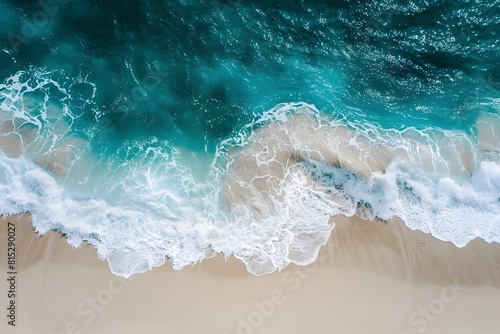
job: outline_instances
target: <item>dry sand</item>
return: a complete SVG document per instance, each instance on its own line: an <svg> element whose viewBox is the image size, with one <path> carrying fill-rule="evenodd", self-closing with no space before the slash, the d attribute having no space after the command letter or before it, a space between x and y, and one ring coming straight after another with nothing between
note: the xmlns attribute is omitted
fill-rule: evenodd
<svg viewBox="0 0 500 334"><path fill-rule="evenodd" d="M227 262L220 255L179 271L173 271L168 264L125 280L112 275L105 261L98 260L92 247L71 248L59 234L52 232L43 237L36 237L29 223L29 215L0 219L0 269L7 278L7 222L16 223L16 268L17 272L16 327L9 326L6 307L8 287L4 278L0 287L2 317L0 333L121 333L208 333L227 334L240 333L381 333L385 334L430 333L500 333L500 245L475 240L462 250L418 231L411 231L399 222L366 222L359 219L336 218L337 224L328 243L322 250L317 262L307 267L290 266L284 271L258 277L248 274L241 262L232 258Z"/></svg>

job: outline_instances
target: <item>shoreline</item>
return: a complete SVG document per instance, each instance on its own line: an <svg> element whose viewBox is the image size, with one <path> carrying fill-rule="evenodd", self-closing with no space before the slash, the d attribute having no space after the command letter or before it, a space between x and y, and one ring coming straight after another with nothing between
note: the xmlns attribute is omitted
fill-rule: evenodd
<svg viewBox="0 0 500 334"><path fill-rule="evenodd" d="M16 329L26 333L107 333L111 331L155 333L162 331L181 333L302 333L306 330L329 334L331 328L350 333L433 333L446 333L461 329L471 333L480 326L482 333L497 333L500 323L494 312L500 305L500 244L487 244L478 238L462 249L418 231L412 231L398 221L380 222L336 217L336 225L326 246L322 247L317 261L306 267L289 266L280 272L256 277L247 272L243 263L231 256L226 262L221 254L175 272L169 263L125 280L113 275L106 262L98 259L95 250L87 245L74 250L56 231L41 237L35 236L27 215L14 217L3 217L0 221L0 245L4 245L7 221L16 224L18 278L17 321ZM9 333L15 330L2 321L0 329ZM1 269L5 273L6 261L2 260ZM6 302L5 293L1 292L3 306Z"/></svg>

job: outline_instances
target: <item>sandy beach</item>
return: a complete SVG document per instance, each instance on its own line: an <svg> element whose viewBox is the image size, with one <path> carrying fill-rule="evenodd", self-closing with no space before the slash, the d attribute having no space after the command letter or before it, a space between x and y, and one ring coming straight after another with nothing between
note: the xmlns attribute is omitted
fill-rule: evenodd
<svg viewBox="0 0 500 334"><path fill-rule="evenodd" d="M499 1L242 1L235 0L129 1L1 1L3 38L0 65L0 334L500 334L500 74Z"/></svg>
<svg viewBox="0 0 500 334"><path fill-rule="evenodd" d="M284 271L257 277L246 272L243 263L233 258L227 261L220 255L176 272L168 263L149 272L124 279L111 274L106 261L99 260L91 246L72 249L58 233L51 232L42 237L35 236L27 215L3 218L0 222L1 269L7 279L7 230L9 222L15 225L16 244L15 327L8 324L8 286L3 279L1 297L3 313L0 329L2 333L158 333L333 333L382 333L386 334L429 333L498 333L500 322L496 312L500 307L500 245L475 240L462 250L418 231L412 231L396 220L386 223L379 221L370 222L352 218L335 217L336 226L327 245L323 247L317 262L306 267L289 266Z"/></svg>

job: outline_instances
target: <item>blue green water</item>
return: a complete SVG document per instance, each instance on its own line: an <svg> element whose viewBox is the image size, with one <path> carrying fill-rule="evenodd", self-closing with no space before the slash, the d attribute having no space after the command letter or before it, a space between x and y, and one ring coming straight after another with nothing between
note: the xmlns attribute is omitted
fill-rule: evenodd
<svg viewBox="0 0 500 334"><path fill-rule="evenodd" d="M266 217L256 217L251 208L238 210L221 195L226 178L239 162L235 152L260 141L251 135L271 123L283 124L305 105L310 117L327 117L323 127L342 124L379 142L400 142L414 156L405 136L392 137L384 129L420 131L420 145L430 144L434 163L449 159L440 155L440 137L455 138L470 148L473 168L461 167L460 177L436 168L428 176L415 176L419 167L403 175L400 168L392 180L396 188L408 178L434 189L450 178L461 190L451 195L444 206L429 208L429 217L407 219L407 224L463 246L474 237L498 241L500 185L497 142L482 144L478 124L492 124L494 138L500 106L500 1L297 1L186 0L182 1L100 1L88 0L14 1L0 0L0 97L3 125L2 134L20 138L23 154L5 154L2 164L3 200L0 213L33 212L35 227L42 233L52 228L65 233L74 246L86 240L95 245L102 257L107 257L114 272L125 275L149 269L169 258L177 269L204 257L207 249L241 257L253 273L269 272L290 263L310 263L332 227L324 218L339 213L352 215L359 203L368 203L374 216L387 218L408 213L407 204L395 205L370 197L378 186L376 180L361 180L358 170L326 162L331 171L326 172L305 157L297 163L312 179L335 178L331 181L318 181L323 188L348 189L343 194L351 203L350 209L328 208L318 215L316 244L305 247L307 256L290 255L301 233L292 232L311 217L277 219L280 200L275 197ZM456 224L467 225L477 211L486 212L486 226L463 228L451 236L428 223L439 214L463 206L471 209ZM358 182L350 188L344 179L352 174ZM444 188L434 198L448 197L451 188ZM383 189L377 195L385 199L393 189ZM469 186L477 192L472 198L465 198ZM54 153L59 150L73 151L62 158ZM14 191L15 179L22 183ZM30 130L35 140L27 140Z"/></svg>

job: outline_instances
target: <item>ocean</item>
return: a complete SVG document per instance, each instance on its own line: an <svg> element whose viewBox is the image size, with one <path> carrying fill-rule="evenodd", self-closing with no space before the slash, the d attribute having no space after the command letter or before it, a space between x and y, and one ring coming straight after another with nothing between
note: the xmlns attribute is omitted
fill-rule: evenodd
<svg viewBox="0 0 500 334"><path fill-rule="evenodd" d="M219 253L243 260L249 272L259 275L283 269L291 263L305 265L314 262L334 227L336 214L388 221L397 215L408 227L462 247L475 238L500 243L500 1L432 0L287 1L191 0L161 1L65 0L16 1L0 0L0 215L30 212L36 233L58 230L74 248L85 242L93 245L115 274L127 277L170 262L176 270Z"/></svg>

